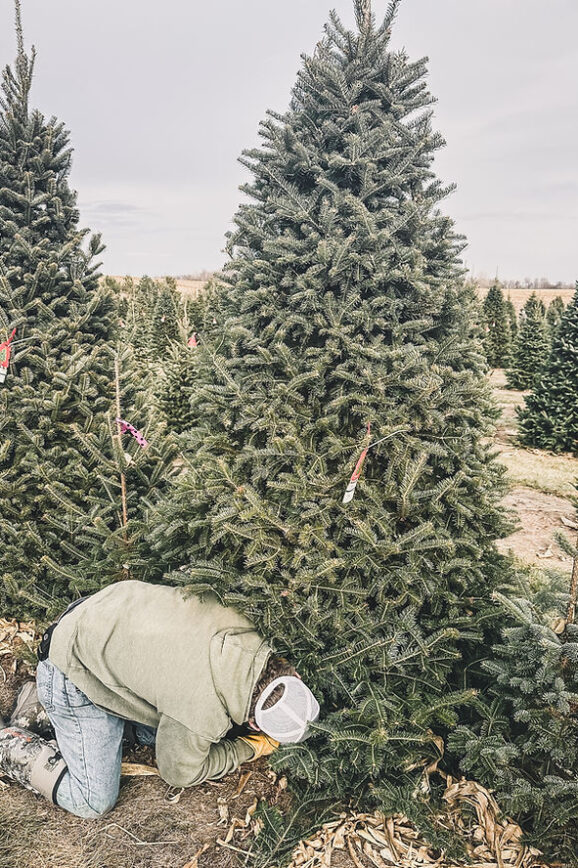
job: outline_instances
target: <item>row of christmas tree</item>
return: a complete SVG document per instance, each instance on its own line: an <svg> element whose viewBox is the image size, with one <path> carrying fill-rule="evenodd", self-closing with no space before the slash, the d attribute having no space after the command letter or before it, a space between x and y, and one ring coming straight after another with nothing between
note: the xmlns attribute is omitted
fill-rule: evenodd
<svg viewBox="0 0 578 868"><path fill-rule="evenodd" d="M504 470L497 462L489 438L497 412L487 379L475 294L463 281L462 240L439 206L447 191L431 167L443 140L433 129L425 65L390 47L397 0L377 23L367 0L354 0L357 27L350 32L333 13L324 38L304 60L286 113L269 115L261 127L262 146L242 158L252 176L228 242L227 280L192 319L180 343L192 383L178 451L150 393L165 374L174 291L169 283L116 287L96 277L100 242L79 230L75 195L69 188L70 149L63 126L28 107L33 64L20 43L16 66L4 73L0 120L0 306L6 338L14 333L6 381L0 388L0 536L4 606L13 610L61 608L62 601L129 576L183 584L197 593L210 592L246 613L281 654L293 659L322 701L323 715L310 741L280 750L272 762L288 771L298 810L355 804L408 813L444 843L441 830L430 822L438 810L427 771L441 762L452 775L465 771L495 789L501 802L553 858L572 864L578 832L577 632L567 593L560 600L528 584L525 570L496 550L510 526L503 507ZM279 865L279 848L293 842L271 813L259 840Z"/></svg>
<svg viewBox="0 0 578 868"><path fill-rule="evenodd" d="M509 386L516 389L531 390L525 399L526 406L519 414L519 429L522 442L529 446L560 452L566 451L578 454L578 291L567 307L560 296L556 297L547 308L536 293L532 293L522 308L518 321L511 299L506 301L499 285L495 284L488 293L483 302L484 344L489 367L505 367Z"/></svg>

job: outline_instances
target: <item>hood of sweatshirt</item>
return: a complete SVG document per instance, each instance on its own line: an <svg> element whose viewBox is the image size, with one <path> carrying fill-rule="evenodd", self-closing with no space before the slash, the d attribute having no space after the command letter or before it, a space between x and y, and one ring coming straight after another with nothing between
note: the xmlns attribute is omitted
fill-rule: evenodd
<svg viewBox="0 0 578 868"><path fill-rule="evenodd" d="M232 721L238 725L248 721L249 709L253 690L272 652L270 648L254 629L232 628L216 633L211 640L210 653L210 665L215 690Z"/></svg>

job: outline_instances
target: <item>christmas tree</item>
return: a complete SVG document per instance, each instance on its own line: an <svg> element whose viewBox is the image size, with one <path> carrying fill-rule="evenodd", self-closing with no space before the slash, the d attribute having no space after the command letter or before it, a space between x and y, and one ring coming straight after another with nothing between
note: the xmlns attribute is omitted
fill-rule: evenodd
<svg viewBox="0 0 578 868"><path fill-rule="evenodd" d="M0 387L0 496L1 600L21 617L26 610L38 613L54 605L58 608L78 590L79 563L93 565L108 558L104 551L113 542L108 538L122 522L121 511L118 434L115 430L115 348L117 328L117 301L109 287L100 285L95 258L103 248L98 235L87 239L87 230L80 229L75 193L69 186L71 155L68 134L61 123L29 108L35 54L24 53L19 5L17 1L18 56L14 68L4 70L0 110L0 333L6 338L15 331L5 381ZM92 586L116 577L86 568ZM141 497L129 516L140 522L146 503ZM158 462L149 458L149 477L159 473ZM150 494L150 485L141 483L132 490ZM130 563L129 536L121 563ZM132 399L122 403L129 413L135 404ZM110 515L111 498L116 506Z"/></svg>
<svg viewBox="0 0 578 868"><path fill-rule="evenodd" d="M526 406L519 413L519 430L522 441L528 445L557 452L564 451L578 453L578 288L572 301L564 311L554 337L552 348L547 362L531 393L526 397Z"/></svg>
<svg viewBox="0 0 578 868"><path fill-rule="evenodd" d="M175 286L166 282L157 289L157 295L150 324L150 346L155 355L156 363L162 366L165 353L170 343L178 339L179 329L179 306L180 299Z"/></svg>
<svg viewBox="0 0 578 868"><path fill-rule="evenodd" d="M495 283L490 289L484 300L483 308L486 331L484 342L488 363L491 368L506 367L510 359L511 337L509 317L503 293L499 284Z"/></svg>
<svg viewBox="0 0 578 868"><path fill-rule="evenodd" d="M492 592L508 579L507 562L497 554L494 541L506 532L501 508L502 470L494 461L487 436L496 413L484 375L485 362L473 314L473 292L463 285L462 242L438 206L448 191L434 175L431 161L444 140L432 130L431 98L425 84L426 65L390 48L391 29L398 2L391 3L384 21L375 23L367 3L357 0L357 32L349 32L334 13L313 56L305 58L286 114L270 114L261 127L262 147L246 152L242 161L252 175L229 242L228 284L220 290L221 317L212 338L199 344L194 356L193 427L183 435L188 461L171 498L156 512L151 533L163 563L190 567L173 575L197 593L209 589L250 616L279 652L293 660L322 701L322 718L311 741L280 750L273 763L290 771L291 782L326 799L411 807L417 776L443 750L441 736L455 726L485 677L477 663L500 633ZM346 488L351 492L365 456L354 498L344 502Z"/></svg>
<svg viewBox="0 0 578 868"><path fill-rule="evenodd" d="M510 387L516 389L530 389L535 383L546 361L550 350L545 321L545 310L543 302L537 297L536 293L532 293L522 310L520 318L520 327L513 348L511 366L507 372L507 377Z"/></svg>
<svg viewBox="0 0 578 868"><path fill-rule="evenodd" d="M517 336L518 330L518 320L515 307L509 295L505 303L506 307L506 313L508 318L510 329L511 341L513 342Z"/></svg>
<svg viewBox="0 0 578 868"><path fill-rule="evenodd" d="M499 597L505 610L512 616L512 625L504 630L502 638L482 667L492 677L475 721L458 727L450 736L448 748L458 758L462 772L492 789L506 815L514 816L522 823L529 841L548 857L549 862L566 866L578 866L576 843L578 832L578 762L576 757L578 692L578 629L571 619L556 616L561 610L542 612L535 593L535 600ZM549 585L556 577L548 577ZM553 597L549 587L546 595Z"/></svg>
<svg viewBox="0 0 578 868"><path fill-rule="evenodd" d="M187 299L184 305L183 317L179 325L179 337L168 345L164 353L161 375L155 386L155 400L170 431L179 434L195 425L195 417L191 405L191 396L195 383L194 356L200 343L208 340L217 322L213 314L218 308L216 287L212 282L195 299Z"/></svg>
<svg viewBox="0 0 578 868"><path fill-rule="evenodd" d="M549 305L546 314L546 320L548 333L550 342L552 342L559 326L565 309L565 305L561 296L556 296Z"/></svg>

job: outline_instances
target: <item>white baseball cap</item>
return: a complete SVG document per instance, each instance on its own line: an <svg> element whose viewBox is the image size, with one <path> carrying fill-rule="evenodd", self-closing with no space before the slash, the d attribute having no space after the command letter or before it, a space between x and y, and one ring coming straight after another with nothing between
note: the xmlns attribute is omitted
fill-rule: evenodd
<svg viewBox="0 0 578 868"><path fill-rule="evenodd" d="M282 744L303 742L310 734L309 724L318 721L320 710L320 706L309 688L297 676L281 676L270 682L262 692L256 704L255 711L255 722L262 731ZM283 694L275 704L269 708L263 708L264 704L278 686L284 686Z"/></svg>

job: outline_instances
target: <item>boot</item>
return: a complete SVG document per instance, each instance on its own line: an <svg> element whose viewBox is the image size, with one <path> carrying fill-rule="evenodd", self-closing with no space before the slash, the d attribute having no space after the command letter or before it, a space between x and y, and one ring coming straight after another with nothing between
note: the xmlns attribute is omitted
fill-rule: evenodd
<svg viewBox="0 0 578 868"><path fill-rule="evenodd" d="M61 780L68 768L59 751L55 741L49 742L32 732L18 727L7 727L0 730L0 775L4 775L18 782L28 789L43 796L56 805L56 793Z"/></svg>
<svg viewBox="0 0 578 868"><path fill-rule="evenodd" d="M47 738L54 738L54 732L49 718L44 708L39 701L35 681L28 681L23 685L18 694L15 706L9 721L10 726L32 731L32 732Z"/></svg>

